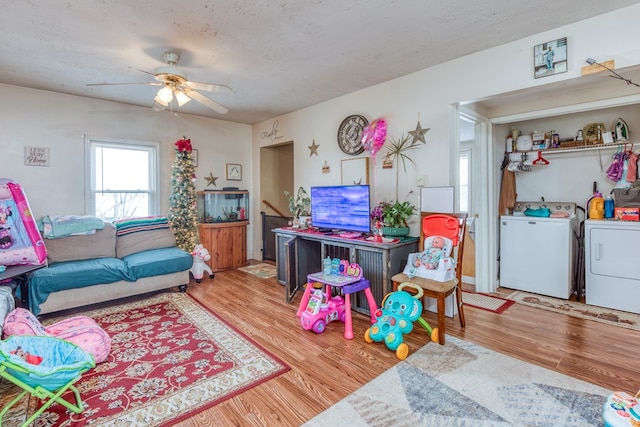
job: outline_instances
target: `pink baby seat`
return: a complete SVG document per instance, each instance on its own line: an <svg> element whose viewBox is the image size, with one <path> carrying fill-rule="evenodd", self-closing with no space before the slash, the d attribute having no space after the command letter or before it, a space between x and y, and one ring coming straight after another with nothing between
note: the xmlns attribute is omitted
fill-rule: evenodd
<svg viewBox="0 0 640 427"><path fill-rule="evenodd" d="M73 343L92 355L97 363L104 361L108 357L111 347L111 338L94 320L86 316L75 316L55 323L47 327L43 326L31 312L23 308L17 308L8 314L3 325L5 337L15 335L19 336L24 335L52 336Z"/></svg>

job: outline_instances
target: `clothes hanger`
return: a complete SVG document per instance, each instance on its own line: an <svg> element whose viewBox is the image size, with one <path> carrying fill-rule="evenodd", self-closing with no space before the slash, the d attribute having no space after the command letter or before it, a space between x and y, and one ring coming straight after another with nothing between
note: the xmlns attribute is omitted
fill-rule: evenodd
<svg viewBox="0 0 640 427"><path fill-rule="evenodd" d="M612 159L615 159L622 151L623 146L622 145L618 145L615 154L614 152L611 156ZM625 145L625 150L626 148L626 143Z"/></svg>
<svg viewBox="0 0 640 427"><path fill-rule="evenodd" d="M550 162L542 157L542 152L540 151L538 151L538 157L531 163L538 165L548 165L549 163Z"/></svg>

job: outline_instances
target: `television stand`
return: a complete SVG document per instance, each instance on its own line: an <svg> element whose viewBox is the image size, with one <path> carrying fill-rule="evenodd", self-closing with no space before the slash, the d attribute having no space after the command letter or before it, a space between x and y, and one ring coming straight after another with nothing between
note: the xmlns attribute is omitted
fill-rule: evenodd
<svg viewBox="0 0 640 427"><path fill-rule="evenodd" d="M303 287L308 281L308 275L323 270L323 259L327 257L345 259L358 263L362 269L363 276L370 280L370 287L376 301L382 301L385 295L393 291L391 277L404 269L409 254L418 252L419 239L415 237L409 237L397 242L379 243L362 239L347 239L333 235L324 235L317 233L306 233L286 228L277 228L273 230L276 240L276 263L278 283L285 285L285 298L287 303L291 303L297 291L304 291ZM369 314L369 306L363 294L357 293L352 296L352 310L362 313Z"/></svg>

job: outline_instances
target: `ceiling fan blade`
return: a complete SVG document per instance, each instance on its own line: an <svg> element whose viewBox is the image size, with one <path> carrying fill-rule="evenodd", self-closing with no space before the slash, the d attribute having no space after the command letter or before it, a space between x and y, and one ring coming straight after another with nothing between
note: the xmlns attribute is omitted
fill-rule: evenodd
<svg viewBox="0 0 640 427"><path fill-rule="evenodd" d="M128 68L136 70L149 75L154 76L155 76L155 73L154 73L140 69L131 67L130 65Z"/></svg>
<svg viewBox="0 0 640 427"><path fill-rule="evenodd" d="M233 89L225 85L205 83L187 81L184 83L192 89L201 90L210 92L223 93L234 93Z"/></svg>
<svg viewBox="0 0 640 427"><path fill-rule="evenodd" d="M194 90L189 90L191 91L186 92L187 96L197 101L211 109L221 114L226 114L230 111L227 108L205 96Z"/></svg>
<svg viewBox="0 0 640 427"><path fill-rule="evenodd" d="M101 86L120 85L146 85L157 86L164 85L164 83L156 82L126 82L124 83L101 83L87 84L87 86Z"/></svg>

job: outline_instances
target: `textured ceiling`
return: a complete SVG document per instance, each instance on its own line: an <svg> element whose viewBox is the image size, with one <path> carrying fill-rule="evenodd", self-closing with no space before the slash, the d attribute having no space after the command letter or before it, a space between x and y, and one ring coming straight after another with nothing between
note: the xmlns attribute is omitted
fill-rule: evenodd
<svg viewBox="0 0 640 427"><path fill-rule="evenodd" d="M9 84L151 107L158 87L143 84L154 81L149 72L162 65L162 52L173 51L182 55L177 65L191 81L224 84L234 89L232 94L202 92L230 110L229 114L221 115L193 101L176 111L251 124L293 111L459 57L636 3L629 0L539 0L526 2L509 0L297 0L168 1L164 0L3 0L0 18L0 82ZM88 83L140 83L141 84L89 87Z"/></svg>

